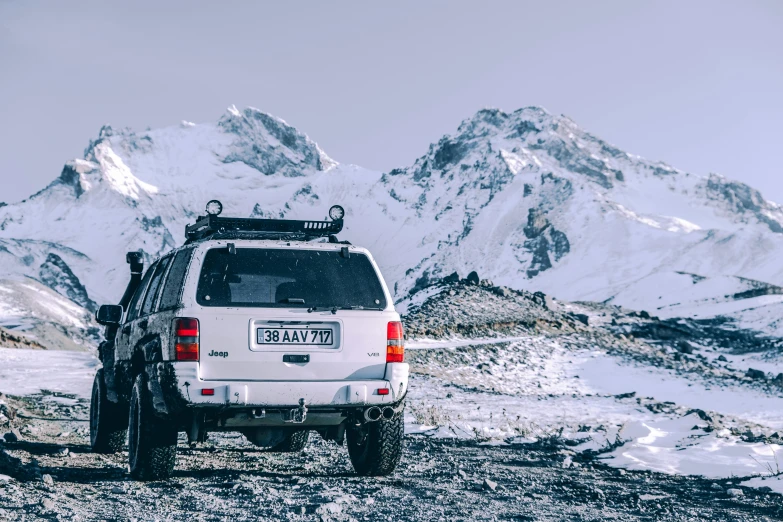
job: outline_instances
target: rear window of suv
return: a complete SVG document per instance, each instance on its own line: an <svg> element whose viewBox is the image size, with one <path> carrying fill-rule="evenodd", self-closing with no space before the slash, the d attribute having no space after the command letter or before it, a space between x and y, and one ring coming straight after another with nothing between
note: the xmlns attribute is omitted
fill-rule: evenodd
<svg viewBox="0 0 783 522"><path fill-rule="evenodd" d="M382 285L376 272L368 257L364 254L352 253L346 257L339 251L298 250L238 248L231 255L226 247L208 250L202 267L197 292L197 302L203 306L224 307L228 306L245 307L310 307L370 309L385 309L387 304Z"/></svg>

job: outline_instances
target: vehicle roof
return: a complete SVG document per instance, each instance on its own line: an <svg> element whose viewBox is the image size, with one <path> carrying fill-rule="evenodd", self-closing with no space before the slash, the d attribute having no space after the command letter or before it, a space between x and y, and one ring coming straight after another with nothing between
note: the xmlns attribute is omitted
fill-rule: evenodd
<svg viewBox="0 0 783 522"><path fill-rule="evenodd" d="M271 239L215 239L200 241L194 244L198 246L206 245L207 247L218 245L223 246L233 242L237 247L244 246L264 247L289 249L296 250L333 250L338 251L346 247L353 251L370 252L365 248L360 246L347 243L331 243L325 240L315 241L281 240Z"/></svg>
<svg viewBox="0 0 783 522"><path fill-rule="evenodd" d="M217 247L223 247L231 243L239 247L272 248L294 250L310 250L339 251L343 248L348 248L350 252L362 253L373 257L367 248L356 245L353 245L346 242L335 243L331 243L324 239L311 241L291 240L261 239L204 239L180 246L165 253L155 258L150 262L150 266L162 258L187 248L192 248L200 250L206 250Z"/></svg>

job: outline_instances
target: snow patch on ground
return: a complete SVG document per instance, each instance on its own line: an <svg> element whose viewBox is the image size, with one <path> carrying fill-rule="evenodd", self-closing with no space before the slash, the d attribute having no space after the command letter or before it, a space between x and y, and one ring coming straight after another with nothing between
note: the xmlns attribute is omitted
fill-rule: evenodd
<svg viewBox="0 0 783 522"><path fill-rule="evenodd" d="M0 392L13 395L26 395L38 393L43 389L61 393L73 394L90 399L93 379L100 363L94 355L88 353L0 348Z"/></svg>
<svg viewBox="0 0 783 522"><path fill-rule="evenodd" d="M490 375L477 375L478 388L470 385L469 375L477 376L474 369L451 369L438 376L416 375L412 378L406 432L438 437L451 437L515 443L535 442L552 437L573 441L575 451L605 452L602 461L609 465L620 468L719 478L758 476L746 484L783 489L783 483L761 479L777 472L779 462L783 462L783 448L777 444L744 442L736 433L749 428L769 434L783 428L783 398L768 395L749 387L728 387L708 383L696 377L678 375L671 371L634 365L597 350L566 351L555 342L549 341L544 351L527 353L523 364L497 372L491 366ZM722 414L723 426L715 430L695 412L687 414L659 412L645 407L653 399L658 403ZM428 343L418 340L414 349L452 350L470 343L452 340ZM515 344L531 343L529 339L512 343L505 351L512 351ZM775 362L768 362L769 370L775 369ZM480 344L489 344L493 340L481 339Z"/></svg>
<svg viewBox="0 0 783 522"><path fill-rule="evenodd" d="M580 365L579 374L589 385L592 392L613 395L632 392L641 397L652 397L662 402L669 401L684 406L722 413L748 422L765 426L776 430L783 429L783 417L779 414L783 409L783 398L775 397L747 388L727 388L707 383L697 378L688 379L665 370L626 364L600 352L594 352L589 358L582 361Z"/></svg>
<svg viewBox="0 0 783 522"><path fill-rule="evenodd" d="M781 472L776 471L774 475L770 474L762 476L754 477L741 483L742 486L757 488L768 488L773 491L782 495L783 495L783 477L777 474Z"/></svg>
<svg viewBox="0 0 783 522"><path fill-rule="evenodd" d="M512 342L522 341L529 338L529 336L516 336L514 337L482 338L470 339L459 338L449 339L440 339L436 340L430 339L415 339L405 342L405 348L409 350L430 349L439 349L460 347L469 346L477 346L487 344L498 344Z"/></svg>
<svg viewBox="0 0 783 522"><path fill-rule="evenodd" d="M696 413L684 417L660 420L652 422L638 421L631 422L620 431L620 437L629 441L606 456L604 462L610 465L631 470L645 470L682 475L698 475L710 478L727 478L769 473L769 469L775 468L777 460L783 458L782 448L778 444L746 443L731 435L728 429L708 432L704 430L707 426Z"/></svg>

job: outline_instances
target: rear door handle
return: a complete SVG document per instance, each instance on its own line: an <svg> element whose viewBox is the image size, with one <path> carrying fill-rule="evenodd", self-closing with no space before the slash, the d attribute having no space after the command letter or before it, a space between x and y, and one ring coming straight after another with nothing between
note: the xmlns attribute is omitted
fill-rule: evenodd
<svg viewBox="0 0 783 522"><path fill-rule="evenodd" d="M146 329L148 325L148 320L146 319L144 319L139 322L139 327L143 329Z"/></svg>

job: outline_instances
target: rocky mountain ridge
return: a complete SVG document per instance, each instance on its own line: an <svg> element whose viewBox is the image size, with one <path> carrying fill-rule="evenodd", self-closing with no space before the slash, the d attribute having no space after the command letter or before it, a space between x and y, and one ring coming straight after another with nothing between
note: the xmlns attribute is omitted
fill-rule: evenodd
<svg viewBox="0 0 783 522"><path fill-rule="evenodd" d="M719 320L662 319L645 311L639 312L612 305L562 302L540 292L532 293L495 285L488 279L479 280L474 272L471 277L460 279L452 275L431 285L420 292L421 302L410 302L403 316L407 336L414 344L423 340L464 339L478 339L483 342L489 339L554 339L577 346L591 346L627 360L651 367L671 370L681 375L697 375L712 382L755 387L778 396L783 389L783 372L770 373L754 368L735 368L723 354L745 355L763 353L772 358L782 352L783 342L757 335L749 331L732 329ZM427 350L411 352L411 361L433 356Z"/></svg>
<svg viewBox="0 0 783 522"><path fill-rule="evenodd" d="M232 107L214 125L183 122L178 126L141 132L103 127L82 158L69 161L58 178L29 199L0 207L0 277L31 277L86 309L117 300L127 280L124 251L141 250L149 261L184 241L183 227L201 213L207 199L221 199L228 215L322 219L330 205L340 202L347 210L344 238L371 248L398 302L412 298L418 290L451 273L476 271L502 285L553 295L566 300L598 301L648 310L664 317L728 314L773 335L783 326L775 322L783 297L772 293L727 301L726 295L751 295L758 284L774 287L783 280L783 270L777 261L783 253L783 210L750 187L715 175L698 176L624 152L585 131L569 119L532 106L509 113L485 108L464 121L453 135L445 136L410 166L381 173L335 162L304 134L279 119L250 107L242 111Z"/></svg>

